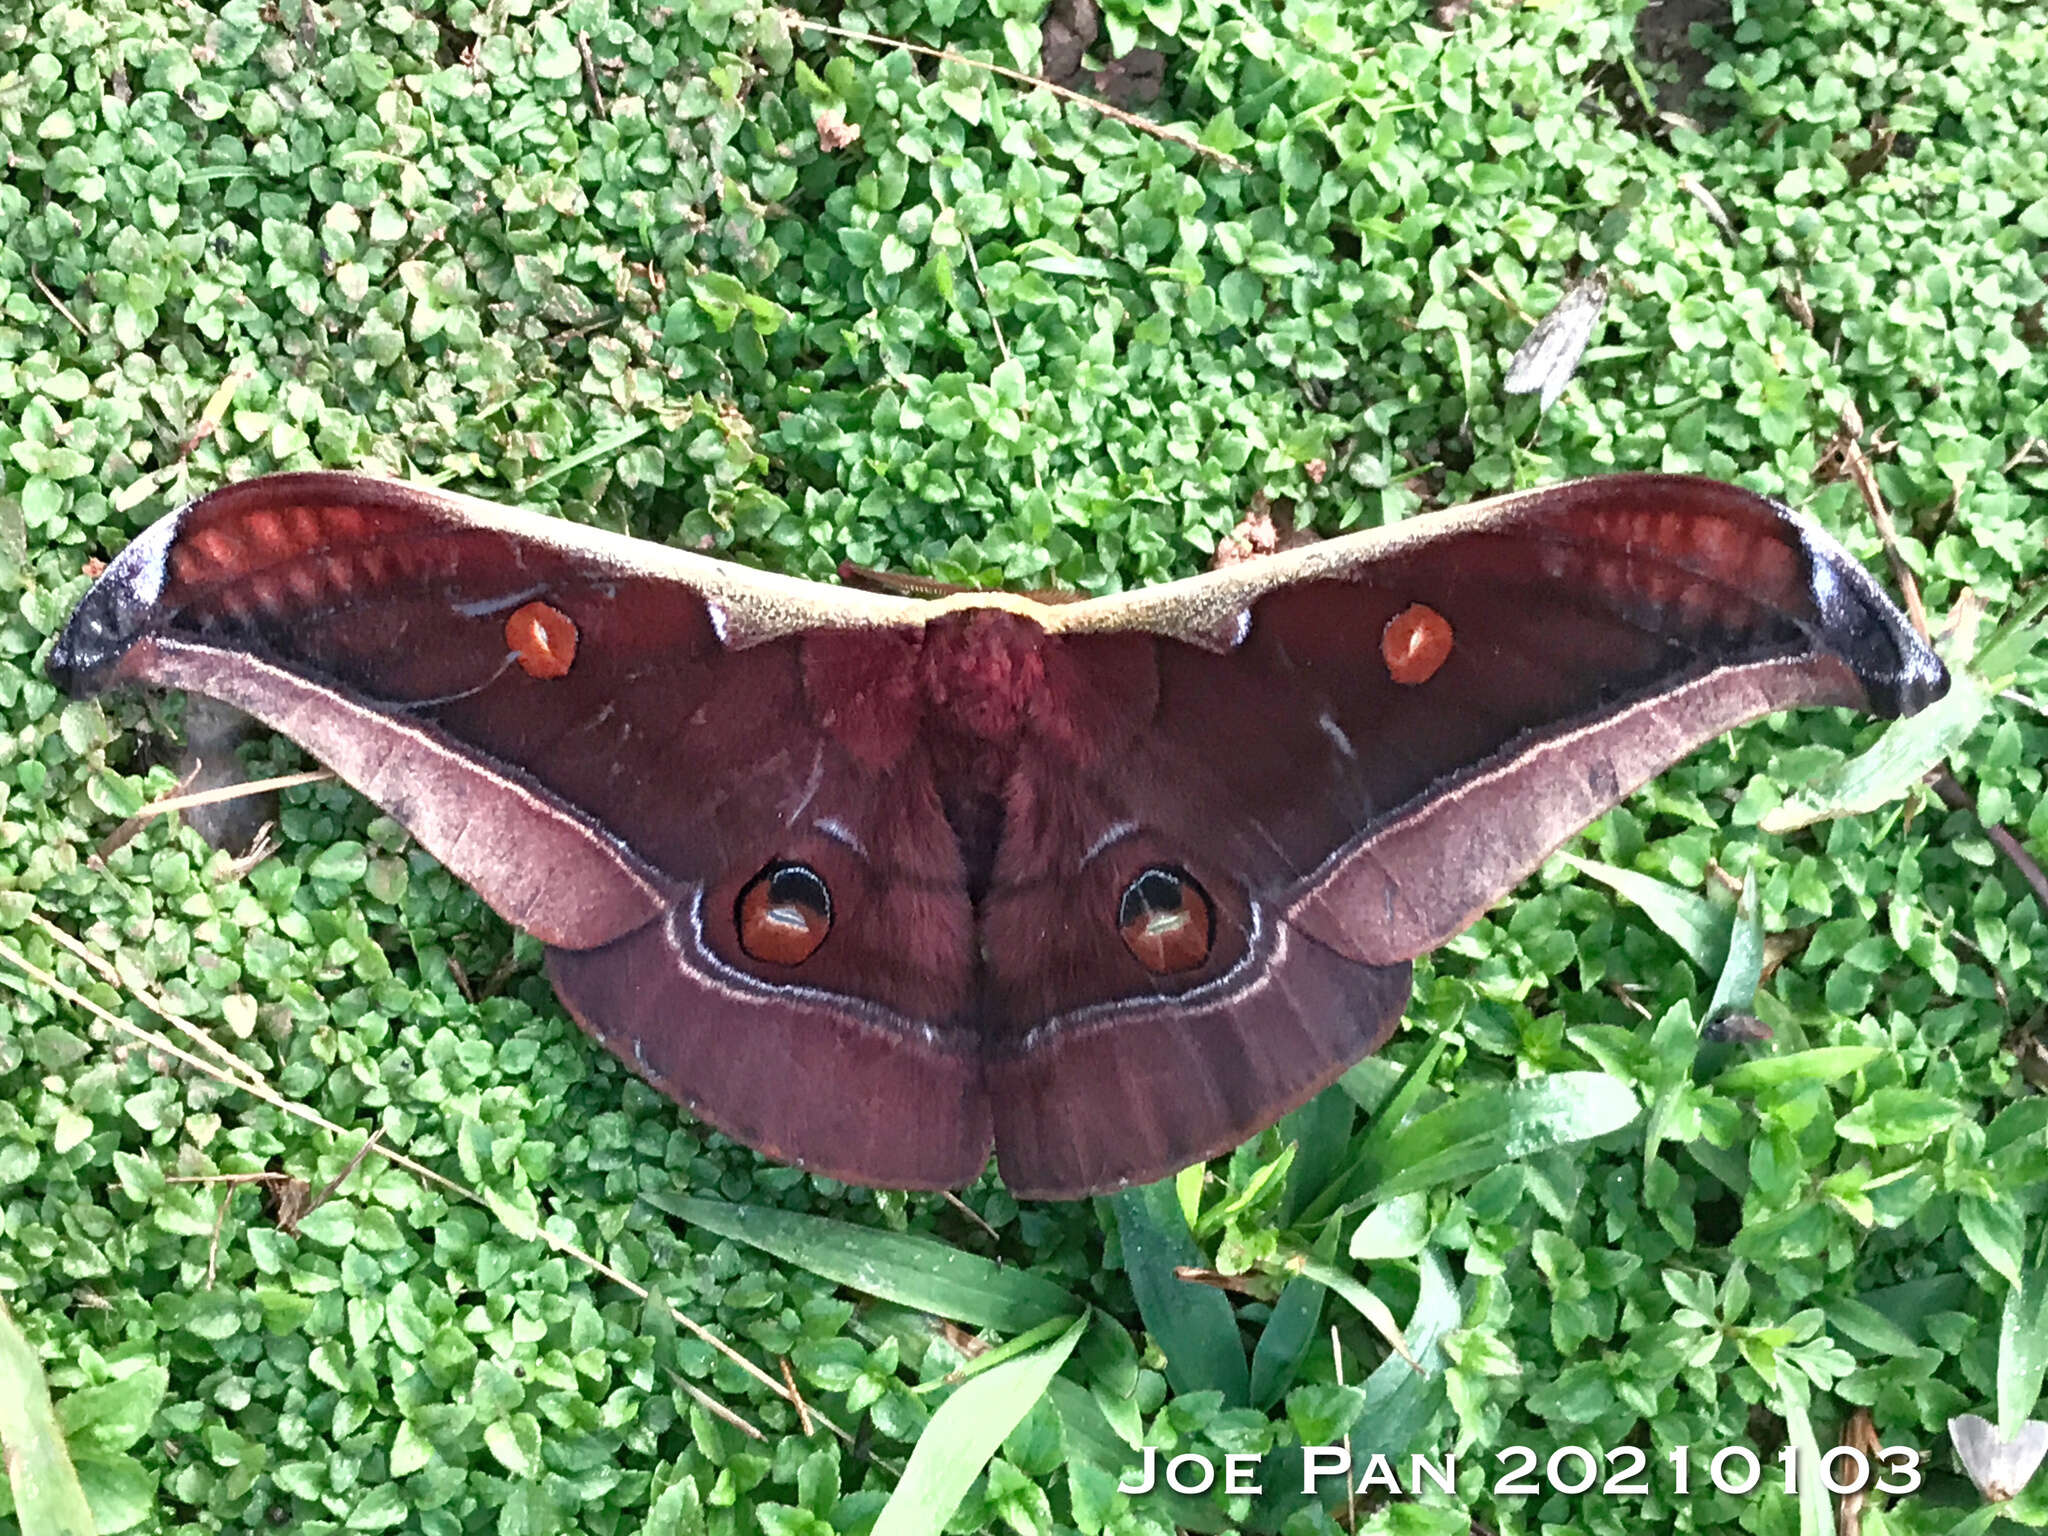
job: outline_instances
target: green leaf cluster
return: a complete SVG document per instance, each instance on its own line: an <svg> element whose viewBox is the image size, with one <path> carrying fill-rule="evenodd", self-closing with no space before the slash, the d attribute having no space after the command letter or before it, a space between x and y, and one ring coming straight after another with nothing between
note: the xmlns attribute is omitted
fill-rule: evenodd
<svg viewBox="0 0 2048 1536"><path fill-rule="evenodd" d="M1145 46L1167 58L1157 117L1208 154L977 68L1034 62L1040 10L1008 0L868 0L831 20L953 52L943 60L851 42L741 0L53 2L0 13L0 942L124 1020L155 995L336 1134L137 1042L0 965L0 1279L100 1529L851 1535L882 1528L1165 1536L1171 1529L1330 1532L1340 1511L1293 1494L1304 1445L1461 1455L1455 1493L1360 1509L1364 1531L1805 1531L1815 1511L1782 1493L1497 1498L1499 1447L1739 1445L1828 1444L1854 1408L1930 1458L1926 1490L1864 1514L1896 1534L1989 1525L1944 1448L1948 1417L2039 1418L2048 1324L2048 1103L2015 1065L2041 1031L2048 925L1989 825L2048 859L2046 663L2015 639L1937 741L1975 812L1896 782L1931 749L1827 713L1747 729L1660 778L1419 971L1409 1026L1384 1054L1206 1173L1085 1205L1025 1207L987 1180L953 1204L848 1189L761 1162L646 1090L570 1025L521 940L359 798L329 783L279 797L273 854L246 865L167 818L109 837L177 778L178 700L62 701L39 666L86 570L186 496L269 469L367 465L817 577L847 558L967 581L1109 590L1190 572L1259 496L1328 533L1535 481L1626 466L1721 474L1803 505L1874 563L1878 544L1829 450L1851 406L1932 615L1972 588L2001 617L2041 590L2048 497L2048 26L2028 7L1857 0L1754 6L1674 40L1634 0L1426 9L1407 0L1111 1L1099 60ZM1613 293L1575 382L1547 415L1497 385L1533 320L1594 264ZM1141 1448L1266 1457L1260 1496L1118 1493ZM370 1134L480 1193L474 1203L360 1151ZM290 1222L273 1192L348 1174L323 1205ZM246 750L252 773L308 766L268 737ZM1769 1041L1702 1039L1732 1013L1761 1020ZM2048 1525L2038 1487L1990 1519ZM1810 823L1808 799L1849 796L1862 813Z"/></svg>

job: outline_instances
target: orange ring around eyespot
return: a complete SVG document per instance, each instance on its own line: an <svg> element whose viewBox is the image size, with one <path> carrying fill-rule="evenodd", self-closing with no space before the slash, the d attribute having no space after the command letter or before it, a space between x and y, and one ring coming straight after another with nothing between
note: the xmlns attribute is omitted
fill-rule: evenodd
<svg viewBox="0 0 2048 1536"><path fill-rule="evenodd" d="M1388 623L1383 633L1381 648L1383 658L1392 680L1399 684L1411 686L1426 682L1438 671L1450 655L1453 645L1453 633L1450 623L1437 611L1418 602L1396 614Z"/></svg>
<svg viewBox="0 0 2048 1536"><path fill-rule="evenodd" d="M551 680L565 676L573 665L578 643L577 627L567 614L543 602L535 601L524 605L507 617L504 630L506 643L524 671L536 679Z"/></svg>

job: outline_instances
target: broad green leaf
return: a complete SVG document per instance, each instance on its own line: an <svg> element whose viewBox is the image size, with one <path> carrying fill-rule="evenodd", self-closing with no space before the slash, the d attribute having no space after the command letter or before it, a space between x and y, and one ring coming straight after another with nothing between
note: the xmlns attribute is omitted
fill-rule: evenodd
<svg viewBox="0 0 2048 1536"><path fill-rule="evenodd" d="M1863 1069L1886 1054L1882 1048L1866 1046L1831 1046L1754 1059L1733 1066L1713 1080L1712 1089L1725 1094L1751 1094L1790 1083L1832 1081Z"/></svg>
<svg viewBox="0 0 2048 1536"><path fill-rule="evenodd" d="M1949 1270L1920 1279L1863 1293L1860 1300L1876 1313L1917 1342L1927 1339L1929 1318L1940 1312L1966 1310L1979 1289L1969 1276L1958 1270Z"/></svg>
<svg viewBox="0 0 2048 1536"><path fill-rule="evenodd" d="M1008 1362L961 1385L936 1412L919 1437L903 1473L873 1529L873 1536L938 1536L1003 1441L1045 1393L1088 1325L1079 1317L1059 1339L1036 1352Z"/></svg>
<svg viewBox="0 0 2048 1536"><path fill-rule="evenodd" d="M1039 1275L1001 1264L919 1235L885 1232L849 1223L758 1206L736 1205L690 1197L655 1194L641 1197L690 1224L757 1248L847 1287L971 1325L1017 1334L1055 1318L1077 1316L1085 1308L1063 1288Z"/></svg>
<svg viewBox="0 0 2048 1536"><path fill-rule="evenodd" d="M1268 1411L1286 1393L1316 1337L1321 1318L1325 1286L1305 1276L1297 1276L1286 1284L1273 1306L1256 1342L1251 1361L1249 1394L1252 1407Z"/></svg>
<svg viewBox="0 0 2048 1536"><path fill-rule="evenodd" d="M1403 1333L1420 1369L1394 1354L1382 1361L1365 1381L1366 1405L1353 1434L1354 1464L1361 1464L1376 1452L1398 1460L1420 1448L1421 1438L1444 1399L1442 1376L1446 1363L1440 1342L1459 1325L1462 1315L1458 1292L1439 1250L1426 1249L1417 1262L1420 1284L1417 1302Z"/></svg>
<svg viewBox="0 0 2048 1536"><path fill-rule="evenodd" d="M1428 1244L1430 1226L1427 1196L1419 1191L1397 1197L1373 1208L1353 1233L1348 1250L1353 1259L1367 1260L1414 1257Z"/></svg>
<svg viewBox="0 0 2048 1536"><path fill-rule="evenodd" d="M94 1520L60 1434L40 1360L0 1301L0 1449L4 1455L22 1536L95 1536Z"/></svg>
<svg viewBox="0 0 2048 1536"><path fill-rule="evenodd" d="M163 1365L152 1363L104 1385L77 1389L67 1394L57 1406L57 1418L70 1445L89 1444L102 1451L126 1450L147 1433L169 1389L169 1372Z"/></svg>
<svg viewBox="0 0 2048 1536"><path fill-rule="evenodd" d="M1867 1099L1837 1121L1836 1131L1843 1139L1871 1147L1916 1143L1928 1139L1953 1126L1961 1117L1961 1109L1952 1099L1928 1090L1892 1086L1874 1090Z"/></svg>
<svg viewBox="0 0 2048 1536"><path fill-rule="evenodd" d="M1166 1376L1177 1392L1220 1390L1227 1405L1244 1405L1250 1396L1248 1368L1233 1306L1226 1295L1215 1288L1179 1278L1176 1268L1201 1265L1203 1257L1191 1238L1171 1179L1121 1191L1111 1197L1127 1273L1146 1329L1166 1357Z"/></svg>
<svg viewBox="0 0 2048 1536"><path fill-rule="evenodd" d="M2026 1237L2024 1216L2010 1199L1962 1195L1958 1201L1958 1217L1963 1232L1980 1257L2013 1286L2021 1285Z"/></svg>
<svg viewBox="0 0 2048 1536"><path fill-rule="evenodd" d="M1705 972L1719 974L1729 947L1730 912L1707 898L1649 876L1566 853L1558 856L1571 866L1612 888L1637 906Z"/></svg>
<svg viewBox="0 0 2048 1536"><path fill-rule="evenodd" d="M73 1452L74 1468L99 1536L115 1536L145 1523L156 1511L158 1476L132 1454L82 1449Z"/></svg>
<svg viewBox="0 0 2048 1536"><path fill-rule="evenodd" d="M1373 1203L1469 1178L1513 1159L1609 1134L1630 1124L1641 1110L1634 1092L1617 1078L1597 1072L1564 1072L1513 1084L1482 1087L1460 1094L1453 1102L1414 1121L1389 1138L1377 1162L1384 1174L1362 1199Z"/></svg>
<svg viewBox="0 0 2048 1536"><path fill-rule="evenodd" d="M1824 1308L1832 1330L1869 1350L1885 1355L1905 1355L1918 1347L1915 1340L1882 1312L1860 1299L1852 1297L1837 1297L1824 1302Z"/></svg>
<svg viewBox="0 0 2048 1536"><path fill-rule="evenodd" d="M2048 1267L2031 1269L2023 1277L2023 1283L2009 1289L2001 1315L1996 1391L1999 1433L2009 1438L2017 1436L2040 1398L2044 1378L2048 1378Z"/></svg>

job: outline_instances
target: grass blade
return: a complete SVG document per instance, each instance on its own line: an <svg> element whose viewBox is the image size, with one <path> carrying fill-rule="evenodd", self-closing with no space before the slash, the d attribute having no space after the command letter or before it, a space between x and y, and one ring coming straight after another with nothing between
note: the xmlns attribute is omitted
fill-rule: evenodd
<svg viewBox="0 0 2048 1536"><path fill-rule="evenodd" d="M1302 1276L1322 1286L1349 1303L1357 1310L1398 1356L1419 1372L1421 1368L1390 1308L1364 1284L1331 1264L1305 1258L1297 1261Z"/></svg>
<svg viewBox="0 0 2048 1536"><path fill-rule="evenodd" d="M95 1525L57 1424L40 1360L0 1301L0 1449L4 1449L16 1514L23 1536L94 1536Z"/></svg>
<svg viewBox="0 0 2048 1536"><path fill-rule="evenodd" d="M1787 795L1783 803L1758 817L1759 829L1777 836L1821 821L1875 811L1907 794L1975 730L1990 706L1991 698L1971 673L1957 670L1947 694L1914 717L1893 723L1868 750L1816 775L1809 784Z"/></svg>
<svg viewBox="0 0 2048 1536"><path fill-rule="evenodd" d="M1800 1536L1832 1536L1836 1528L1830 1495L1821 1474L1821 1452L1808 1411L1809 1392L1806 1378L1794 1369L1785 1369L1779 1392L1779 1403L1798 1468L1799 1488L1798 1499Z"/></svg>
<svg viewBox="0 0 2048 1536"><path fill-rule="evenodd" d="M1365 1381L1366 1404L1353 1433L1355 1465L1362 1465L1376 1453L1396 1460L1416 1449L1446 1396L1442 1376L1446 1364L1440 1341L1460 1324L1462 1314L1457 1291L1439 1250L1427 1249L1419 1258L1420 1289L1415 1309L1404 1332L1418 1364L1413 1366L1396 1355L1383 1360Z"/></svg>
<svg viewBox="0 0 2048 1536"><path fill-rule="evenodd" d="M1702 1021L1709 1023L1730 1012L1747 1012L1753 1007L1764 964L1764 939L1763 916L1756 886L1754 869L1746 872L1736 907L1725 958L1713 997Z"/></svg>
<svg viewBox="0 0 2048 1536"><path fill-rule="evenodd" d="M1349 1144L1355 1117L1355 1105L1335 1084L1283 1118L1280 1129L1283 1140L1295 1142L1298 1150L1289 1174L1288 1185L1275 1219L1277 1225L1285 1227L1331 1184L1342 1165Z"/></svg>
<svg viewBox="0 0 2048 1536"><path fill-rule="evenodd" d="M658 1208L703 1229L752 1246L846 1287L967 1324L1017 1334L1056 1318L1074 1317L1085 1310L1079 1300L1048 1280L922 1236L879 1231L864 1226L770 1208L659 1194L642 1196Z"/></svg>
<svg viewBox="0 0 2048 1536"><path fill-rule="evenodd" d="M1728 911L1702 896L1637 872L1568 854L1559 855L1574 868L1610 887L1642 910L1656 926L1681 947L1704 972L1718 975L1728 948L1730 918Z"/></svg>
<svg viewBox="0 0 2048 1536"><path fill-rule="evenodd" d="M938 1536L1002 1442L1046 1392L1086 1328L1086 1318L1077 1318L1058 1340L1033 1353L1008 1362L965 1383L938 1409L920 1436L898 1484L873 1529L873 1536Z"/></svg>
<svg viewBox="0 0 2048 1536"><path fill-rule="evenodd" d="M1410 1123L1390 1137L1378 1166L1391 1171L1363 1196L1361 1203L1375 1203L1473 1176L1520 1157L1604 1135L1630 1124L1641 1110L1634 1092L1618 1078L1595 1072L1563 1072L1527 1081L1476 1089Z"/></svg>
<svg viewBox="0 0 2048 1536"><path fill-rule="evenodd" d="M1433 1039L1417 1062L1403 1073L1384 1099L1361 1105L1372 1118L1365 1135L1359 1139L1339 1175L1328 1182L1322 1192L1313 1198L1297 1218L1302 1225L1314 1225L1341 1209L1353 1207L1358 1192L1369 1187L1373 1169L1383 1166L1384 1147L1431 1087L1436 1067L1448 1044L1442 1036ZM1363 1067L1389 1065L1378 1058L1369 1058L1339 1082L1349 1098L1348 1080Z"/></svg>
<svg viewBox="0 0 2048 1536"><path fill-rule="evenodd" d="M1885 1055L1883 1048L1866 1046L1828 1046L1740 1062L1712 1080L1713 1091L1724 1094L1756 1093L1768 1088L1805 1081L1828 1082L1860 1070Z"/></svg>
<svg viewBox="0 0 2048 1536"><path fill-rule="evenodd" d="M1304 1274L1289 1281L1277 1298L1255 1346L1250 1369L1250 1400L1254 1408L1267 1412L1287 1393L1316 1336L1322 1313L1324 1288Z"/></svg>
<svg viewBox="0 0 2048 1536"><path fill-rule="evenodd" d="M1220 1389L1228 1406L1245 1406L1249 1399L1249 1372L1233 1306L1221 1290L1181 1280L1174 1272L1180 1266L1202 1264L1202 1256L1189 1234L1171 1179L1118 1192L1110 1200L1116 1215L1125 1266L1145 1327L1166 1356L1166 1376L1177 1393Z"/></svg>
<svg viewBox="0 0 2048 1536"><path fill-rule="evenodd" d="M2003 1309L1996 1386L1999 1434L2009 1437L2019 1436L2040 1396L2044 1380L2048 1375L2048 1268L2031 1270L2023 1278L2025 1283L2009 1289Z"/></svg>
<svg viewBox="0 0 2048 1536"><path fill-rule="evenodd" d="M2048 603L2048 593L2034 598L1999 630L1975 657L1950 654L1951 685L1947 695L1913 717L1893 723L1869 749L1823 773L1758 820L1759 828L1775 835L1823 820L1873 811L1908 794L1978 727L2012 674L2048 632L2037 622Z"/></svg>

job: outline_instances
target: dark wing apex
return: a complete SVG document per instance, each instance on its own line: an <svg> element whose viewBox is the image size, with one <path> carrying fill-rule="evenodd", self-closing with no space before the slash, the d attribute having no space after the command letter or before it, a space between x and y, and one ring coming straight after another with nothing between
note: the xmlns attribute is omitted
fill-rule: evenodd
<svg viewBox="0 0 2048 1536"><path fill-rule="evenodd" d="M382 807L508 920L552 944L604 943L655 917L665 901L662 877L596 821L524 777L515 763L483 760L418 710L419 687L379 677L392 656L433 673L435 688L472 689L503 678L507 656L502 637L479 653L470 645L478 620L458 621L449 604L534 587L514 540L466 525L449 498L363 477L315 473L243 482L159 520L122 551L83 599L50 655L48 674L74 696L130 681L190 689L230 702L297 741ZM464 584L451 574L465 564L480 568Z"/></svg>

